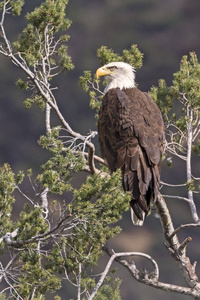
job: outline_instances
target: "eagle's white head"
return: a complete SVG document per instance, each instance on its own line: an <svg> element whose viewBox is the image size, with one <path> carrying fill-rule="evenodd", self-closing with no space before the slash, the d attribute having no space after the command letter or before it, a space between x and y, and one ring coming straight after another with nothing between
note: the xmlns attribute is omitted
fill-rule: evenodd
<svg viewBox="0 0 200 300"><path fill-rule="evenodd" d="M130 65L126 63L122 62L113 62L108 64L107 64L100 68L96 71L96 77L98 78L101 76L105 76L106 82L107 80L107 85L104 91L106 93L109 89L114 88L126 89L135 87L135 69Z"/></svg>

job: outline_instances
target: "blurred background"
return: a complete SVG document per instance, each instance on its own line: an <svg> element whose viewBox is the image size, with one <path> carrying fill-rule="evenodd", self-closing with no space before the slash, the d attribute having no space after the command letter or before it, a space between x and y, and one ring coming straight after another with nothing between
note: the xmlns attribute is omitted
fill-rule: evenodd
<svg viewBox="0 0 200 300"><path fill-rule="evenodd" d="M96 121L94 117L95 112L89 109L89 96L81 90L78 81L84 70L95 72L99 65L96 52L101 45L106 45L120 54L123 49L128 48L133 44L137 44L139 48L144 54L144 65L136 74L136 80L141 90L148 91L152 85L157 85L158 79L164 78L170 86L173 77L173 73L178 70L181 57L191 51L195 51L199 56L200 48L200 0L194 0L74 0L70 0L67 10L67 16L73 23L68 33L72 36L69 42L69 52L75 65L75 70L60 75L54 82L58 89L55 94L61 111L74 130L86 135L90 130L96 130ZM32 168L36 173L40 164L45 162L48 156L47 152L38 146L37 141L41 135L45 133L44 114L36 106L30 110L24 110L23 102L29 95L17 88L14 82L23 75L8 59L0 56L1 71L0 76L0 99L1 103L0 116L0 165L8 161L14 171ZM122 233L112 240L111 244L116 251L138 251L147 253L157 260L160 268L160 280L176 284L185 285L177 267L170 257L165 246L159 219L153 217L154 213L148 218L142 228L133 227L130 218L129 212L127 212L120 223L123 229ZM116 275L123 279L121 296L123 300L144 300L191 299L190 297L167 293L140 284L130 277L127 271L115 264L119 270ZM26 13L42 2L37 0L26 0L22 15L18 17L8 17L6 23L8 36L11 41L15 41L18 35L26 24L24 17ZM173 200L167 200L176 227L183 222L191 222L191 217L186 204ZM162 171L162 180L172 183L181 183L186 181L184 171L180 174L180 168L185 166L176 161L173 168L168 170L164 163ZM198 232L196 228L191 232L186 230L180 234L181 241L191 234L193 241L188 247L188 254L193 262L199 259L199 250L200 245ZM59 294L64 299L74 298L73 291L65 284ZM141 263L141 260L136 260L137 264L151 269L151 265ZM197 160L194 169L198 172L200 164ZM108 258L106 256L102 261L102 267ZM97 152L99 153L98 144L96 139ZM53 295L48 297L53 300Z"/></svg>

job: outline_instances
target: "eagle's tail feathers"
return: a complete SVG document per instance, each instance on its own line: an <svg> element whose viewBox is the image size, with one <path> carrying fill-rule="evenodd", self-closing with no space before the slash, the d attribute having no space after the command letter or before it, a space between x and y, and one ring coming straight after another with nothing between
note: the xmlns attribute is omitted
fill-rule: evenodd
<svg viewBox="0 0 200 300"><path fill-rule="evenodd" d="M140 198L138 199L133 199L130 201L131 211L131 216L133 224L136 225L142 226L145 218L149 211L149 205L148 207L146 200L145 202L144 196L140 195Z"/></svg>
<svg viewBox="0 0 200 300"><path fill-rule="evenodd" d="M142 220L138 218L133 209L132 208L131 206L131 218L134 225L138 226L142 226L144 222L145 216L146 216L144 211L143 213L142 211Z"/></svg>

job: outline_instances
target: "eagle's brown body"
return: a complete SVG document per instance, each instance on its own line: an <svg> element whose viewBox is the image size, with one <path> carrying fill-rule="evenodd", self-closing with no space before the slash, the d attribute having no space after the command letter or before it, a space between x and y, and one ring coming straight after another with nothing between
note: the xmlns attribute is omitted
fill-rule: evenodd
<svg viewBox="0 0 200 300"><path fill-rule="evenodd" d="M139 220L143 220L149 211L151 199L156 200L159 186L161 157L163 145L164 126L160 110L148 94L143 92L136 88L130 88L126 89L112 88L108 90L103 98L99 114L98 129L100 146L102 157L106 160L109 167L112 172L119 168L122 170L122 177L124 190L132 192L132 199L130 204L135 214Z"/></svg>

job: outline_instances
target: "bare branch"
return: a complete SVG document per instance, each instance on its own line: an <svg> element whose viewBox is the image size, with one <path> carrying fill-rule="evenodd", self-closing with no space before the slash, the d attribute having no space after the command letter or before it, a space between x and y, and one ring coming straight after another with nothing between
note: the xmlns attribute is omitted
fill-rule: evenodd
<svg viewBox="0 0 200 300"><path fill-rule="evenodd" d="M186 183L180 184L171 184L161 181L160 180L160 184L163 185L173 187L181 187L186 186Z"/></svg>
<svg viewBox="0 0 200 300"><path fill-rule="evenodd" d="M94 155L94 159L95 161L108 167L108 166L105 160L102 158L96 155ZM88 157L89 154L86 152L84 152L83 155L87 157Z"/></svg>
<svg viewBox="0 0 200 300"><path fill-rule="evenodd" d="M0 238L0 244L4 241L8 244L12 243L12 239L16 237L18 233L18 228L16 229L12 232L9 232L4 235Z"/></svg>
<svg viewBox="0 0 200 300"><path fill-rule="evenodd" d="M159 276L159 269L157 264L154 259L150 256L146 254L139 252L126 252L116 253L112 250L111 250L106 246L104 246L103 248L108 254L112 253L110 258L100 278L88 300L92 300L103 283L105 278L107 275L109 271L114 260L117 260L123 257L132 256L138 256L146 258L153 264L154 268L154 280L157 281ZM135 270L136 273L137 271L137 270L134 266Z"/></svg>
<svg viewBox="0 0 200 300"><path fill-rule="evenodd" d="M8 13L8 9L6 8L7 4L11 1L8 1L4 2L4 3L2 11L2 16L0 24L1 34L6 44L6 47L9 54L12 52L11 44L10 43L8 39L7 38L4 28L4 24L5 14ZM4 50L2 54L6 53L6 50Z"/></svg>
<svg viewBox="0 0 200 300"><path fill-rule="evenodd" d="M191 200L185 197L174 195L161 195L165 198L177 199L182 200L183 200L189 203L190 201Z"/></svg>
<svg viewBox="0 0 200 300"><path fill-rule="evenodd" d="M77 300L81 300L81 279L82 269L82 265L79 261L79 270L77 284Z"/></svg>
<svg viewBox="0 0 200 300"><path fill-rule="evenodd" d="M10 291L14 298L18 297L17 298L17 299L22 300L24 299L21 297L12 283L8 278L6 270L4 269L2 264L0 261L0 275L1 273L3 277L6 282L10 288Z"/></svg>
<svg viewBox="0 0 200 300"><path fill-rule="evenodd" d="M46 131L50 133L51 131L50 119L51 107L50 108L49 104L46 103Z"/></svg>
<svg viewBox="0 0 200 300"><path fill-rule="evenodd" d="M88 81L91 86L93 90L97 91L99 94L104 95L105 93L100 90L99 86L98 81L93 82L95 81ZM96 82L96 86L95 84Z"/></svg>
<svg viewBox="0 0 200 300"><path fill-rule="evenodd" d="M189 237L187 238L180 244L179 248L179 252L182 254L186 252L186 245L187 247L188 243L192 241L192 239L193 238Z"/></svg>
<svg viewBox="0 0 200 300"><path fill-rule="evenodd" d="M187 181L191 181L192 179L191 162L192 144L192 140L193 136L192 127L193 113L192 108L190 108L190 112L188 112L190 119L189 123L188 124L188 130L187 145L188 149L187 150L187 158L186 165ZM200 221L197 213L196 206L194 202L193 195L193 191L189 189L188 192L188 197L190 201L189 203L193 220L197 223Z"/></svg>
<svg viewBox="0 0 200 300"><path fill-rule="evenodd" d="M48 216L48 201L47 197L49 190L48 186L47 188L44 189L40 195L41 200L42 204L42 207L45 214L45 220Z"/></svg>
<svg viewBox="0 0 200 300"><path fill-rule="evenodd" d="M170 214L164 199L162 195L159 192L157 201L155 203L158 214L159 214L163 230L166 240L168 244L168 248L172 257L174 258L177 263L181 272L182 272L184 278L189 286L200 291L200 285L198 282L198 278L195 272L193 265L192 266L189 259L184 252L181 256L179 250L180 244L178 238L176 234L174 234L174 228Z"/></svg>
<svg viewBox="0 0 200 300"><path fill-rule="evenodd" d="M18 185L14 188L19 191L22 196L26 199L33 205L35 205L32 199L29 197L24 193L22 191Z"/></svg>
<svg viewBox="0 0 200 300"><path fill-rule="evenodd" d="M145 276L141 273L137 269L135 265L132 261L130 262L127 261L122 258L122 254L121 257L115 257L115 261L116 261L125 267L136 280L144 284L164 291L173 292L181 294L188 295L195 297L200 297L200 291L195 285L193 289L186 287L170 284L165 283L158 281L158 277L155 277L150 274L145 274ZM112 250L107 247L103 249L110 255L112 259L114 256L113 250ZM195 265L191 267L195 268Z"/></svg>
<svg viewBox="0 0 200 300"><path fill-rule="evenodd" d="M186 228L191 228L189 227L194 228L200 227L200 223L191 223L189 224L185 224L181 225L175 230L174 230L169 238L173 238L172 237L183 229Z"/></svg>

